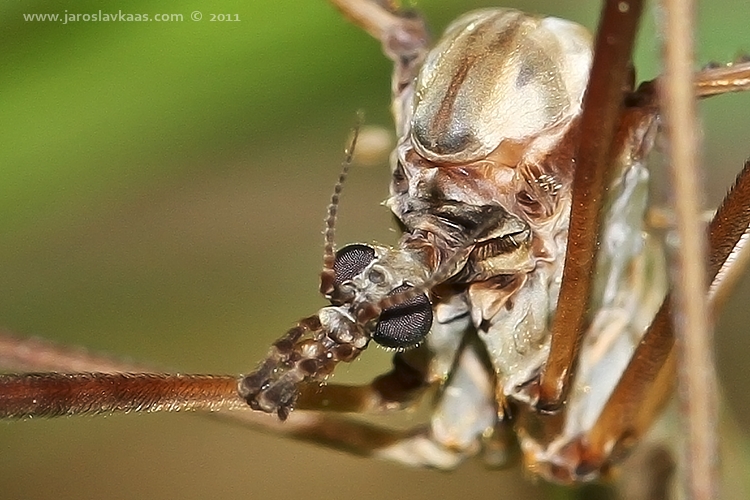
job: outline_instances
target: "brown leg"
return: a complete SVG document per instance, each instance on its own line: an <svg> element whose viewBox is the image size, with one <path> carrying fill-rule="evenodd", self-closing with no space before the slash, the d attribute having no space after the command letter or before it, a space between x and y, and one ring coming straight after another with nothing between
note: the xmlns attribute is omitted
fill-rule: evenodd
<svg viewBox="0 0 750 500"><path fill-rule="evenodd" d="M694 80L695 90L696 97L707 97L732 92L736 92L750 90L750 61L743 62L705 69L697 73Z"/></svg>
<svg viewBox="0 0 750 500"><path fill-rule="evenodd" d="M22 371L54 371L59 373L40 374L31 376L2 376L10 385L27 392L34 381L39 382L58 396L64 394L75 396L70 390L71 385L84 386L85 379L91 380L93 372L100 372L93 376L103 383L105 388L112 378L123 377L120 373L140 373L130 376L131 384L143 383L152 388L158 369L123 362L111 357L90 353L81 348L63 347L50 342L36 339L24 339L0 332L0 368ZM376 450L392 445L407 437L409 433L382 428L365 423L318 412L304 411L295 411L286 422L280 422L276 416L253 411L239 399L241 405L233 405L220 411L200 414L272 432L283 436L315 442L362 455L370 455ZM12 409L0 396L0 413L7 417L9 410L16 418L30 413L14 404ZM399 369L397 364L392 372L381 377L387 380L393 378L407 378L408 368ZM226 390L236 396L236 377L229 377ZM211 409L211 405L192 405L179 408L196 410ZM53 414L70 414L70 404L62 411L42 411L49 416ZM88 412L95 411L109 412L125 408L99 408L88 407ZM359 392L373 392L372 386L379 386L377 380L371 385L365 386ZM303 393L302 400L311 406L316 397L308 398ZM59 407L60 399L56 397L49 401L52 406ZM163 410L178 409L173 405L168 407L162 406ZM3 397L9 395L7 388L2 388ZM31 388L38 397L38 388ZM81 380L82 384L76 384L75 379ZM192 387L202 389L199 384ZM23 399L23 394L15 394Z"/></svg>
<svg viewBox="0 0 750 500"><path fill-rule="evenodd" d="M296 408L307 410L313 409L340 412L355 412L364 413L398 409L416 398L428 387L425 371L425 361L417 350L395 354L393 370L378 377L369 384L361 386L347 386L332 384L310 384L303 388ZM0 369L7 371L30 372L93 373L145 373L159 374L161 370L139 364L125 363L104 355L92 354L81 348L64 347L39 339L26 339L0 333Z"/></svg>
<svg viewBox="0 0 750 500"><path fill-rule="evenodd" d="M237 393L237 376L170 375L148 366L124 362L112 357L91 353L82 348L69 347L38 339L24 339L0 332L0 371L37 372L17 375L0 375L0 418L20 418L32 416L52 417L56 416L120 412L143 411L218 410L246 406Z"/></svg>
<svg viewBox="0 0 750 500"><path fill-rule="evenodd" d="M343 412L366 413L399 410L422 395L429 386L425 370L416 369L409 359L410 351L405 353L397 353L393 359L393 367L391 371L374 379L371 383L357 386L330 384L310 384L303 387L296 405L297 410L319 410L329 412Z"/></svg>
<svg viewBox="0 0 750 500"><path fill-rule="evenodd" d="M51 416L101 412L203 410L198 414L245 425L286 437L308 441L364 456L373 456L403 463L449 469L477 450L480 436L484 436L492 462L504 461L508 455L502 452L508 447L501 432L489 433L483 420L494 419L495 411L490 386L467 391L467 380L489 380L485 377L455 377L456 383L461 385L461 398L474 393L484 405L470 403L461 405L467 411L458 415L460 422L454 421L456 411L440 414L429 423L404 431L380 426L330 413L343 412L393 411L420 397L428 386L423 372L413 366L421 366L422 356L415 350L395 356L393 370L368 384L358 387L327 385L321 388L311 385L303 387L298 407L283 423L275 416L251 410L236 394L236 377L171 376L154 373L132 373L134 366L92 354L81 355L82 350L60 347L40 341L28 341L0 334L0 359L17 369L36 370L53 368L64 373L54 373L23 375L0 375L0 417ZM475 373L479 366L474 353L466 353L461 359L458 371L467 375ZM467 415L479 422L457 447L454 438L465 431L461 426ZM104 368L114 373L70 373ZM446 406L453 408L455 401L445 399ZM477 406L484 409L483 416L477 417ZM40 347L40 353L33 353L34 347Z"/></svg>
<svg viewBox="0 0 750 500"><path fill-rule="evenodd" d="M559 461L572 468L552 472L548 475L566 480L584 479L596 471L606 472L610 465L618 462L651 426L671 393L674 383L676 359L669 301L668 296L645 334L607 403L590 431L567 444L560 454L565 457ZM711 281L709 296L711 307L715 310L717 305L716 298L726 295L727 283L723 277L740 271L735 267L741 260L736 258L737 254L748 249L744 248L750 229L750 162L748 162L738 177L735 185L718 210L709 227L710 256L709 263L709 276Z"/></svg>
<svg viewBox="0 0 750 500"><path fill-rule="evenodd" d="M311 384L303 388L297 408L301 410L320 410L340 412L361 412L391 410L399 408L418 397L428 386L423 367L427 365L418 349L394 355L394 369L363 386L344 386L332 384L325 385ZM73 379L59 374L85 374L98 373L102 375L124 373L139 374L144 381L161 372L158 368L121 361L113 357L91 353L82 348L63 346L36 338L28 339L18 337L5 333L0 333L0 369L6 371L29 372L58 372L49 376L49 387L58 386ZM256 412L237 407L229 415L236 416L241 422L266 422L266 418L258 418ZM235 391L236 382L235 377L230 377L229 391ZM17 376L16 385L24 385L21 376ZM105 385L108 377L100 377ZM39 381L39 375L34 375L35 380ZM110 408L103 411L114 411Z"/></svg>
<svg viewBox="0 0 750 500"><path fill-rule="evenodd" d="M248 409L206 414L211 417L251 427L283 437L302 440L362 456L372 456L379 450L399 442L409 436L409 431L395 430L346 417L315 411L293 411L283 423L274 415L253 411Z"/></svg>
<svg viewBox="0 0 750 500"><path fill-rule="evenodd" d="M409 88L416 77L427 54L430 42L425 24L416 12L402 12L395 8L394 3L387 0L330 0L342 13L345 17L381 42L384 54L395 63L392 79L392 104L397 134L402 137L405 128L405 117L409 115L408 109L411 105L411 96L405 94L405 89Z"/></svg>
<svg viewBox="0 0 750 500"><path fill-rule="evenodd" d="M580 132L580 142L576 156L576 167L573 189L568 242L559 302L551 327L552 335L550 355L541 376L537 406L541 411L554 412L559 409L566 397L577 353L586 325L588 299L590 295L600 223L599 217L604 199L605 187L608 181L608 168L613 141L620 118L624 95L629 86L631 53L642 8L641 1L628 2L629 7L624 13L618 0L606 1L596 42L589 87L584 98Z"/></svg>
<svg viewBox="0 0 750 500"><path fill-rule="evenodd" d="M406 430L399 430L329 413L303 410L291 413L285 423L270 415L244 411L213 413L208 415L221 419L230 419L232 423L238 423L268 431L280 436L309 442L361 456L378 458L411 466L435 468L447 471L455 467L468 456L477 451L473 447L462 449L446 445L436 438L431 426L419 426ZM497 435L494 449L511 447L505 442L501 445L499 441L506 434ZM489 457L494 463L498 457L493 455ZM500 458L505 459L508 454L503 454ZM487 437L485 443L491 438Z"/></svg>
<svg viewBox="0 0 750 500"><path fill-rule="evenodd" d="M674 337L671 327L668 298L637 349L636 353L588 438L589 446L602 452L617 442L636 440L650 425L673 382L675 364ZM740 173L734 186L717 212L709 228L709 241L711 250L708 269L711 282L709 289L709 298L712 308L716 309L715 297L725 296L727 284L725 277L742 271L736 267L737 262L736 255L742 251L750 223L750 161Z"/></svg>
<svg viewBox="0 0 750 500"><path fill-rule="evenodd" d="M540 380L538 408L553 412L563 402L570 383L574 362L585 326L586 299L590 294L591 275L595 262L590 256L595 255L599 220L603 189L606 178L604 171L588 172L587 168L598 169L613 152L608 149L613 135L606 140L605 136L592 131L601 126L601 117L618 117L607 100L595 101L595 91L604 96L605 89L597 89L607 84L603 83L590 89L585 99L581 130L582 141L579 148L577 169L573 187L573 200L566 263L557 311L553 321L551 353ZM694 80L694 90L697 98L750 89L750 62L741 62L708 69L696 73ZM603 17L596 49L598 55L603 36L618 36L608 31L614 28ZM614 56L608 54L601 65L606 73L616 66ZM606 82L607 78L593 75L597 68L597 61L595 57L590 82ZM617 102L622 93L613 86L608 98ZM622 52L618 56L626 58L619 62L627 68L629 54ZM652 100L655 93L646 91L639 93L648 100ZM660 79L645 85L661 87L664 82ZM591 109L590 131L587 127L587 113ZM607 8L615 9L619 8L609 1ZM587 137L596 137L599 142L595 144ZM635 14L631 3L629 13ZM628 26L620 26L624 31Z"/></svg>
<svg viewBox="0 0 750 500"><path fill-rule="evenodd" d="M358 26L382 43L384 52L396 65L394 77L394 89L402 89L413 80L421 66L429 41L426 28L422 19L414 12L399 12L390 2L373 0L330 0L350 22Z"/></svg>
<svg viewBox="0 0 750 500"><path fill-rule="evenodd" d="M215 411L233 407L243 407L243 402L237 392L238 378L230 376L137 373L32 373L28 374L0 375L0 418L26 418L137 412L201 410Z"/></svg>
<svg viewBox="0 0 750 500"><path fill-rule="evenodd" d="M103 373L122 372L141 372L158 373L163 371L150 366L129 362L124 362L114 357L91 353L81 347L62 346L46 340L35 338L25 338L17 337L8 333L0 332L0 371L11 372L62 372L66 373L85 372L99 372Z"/></svg>

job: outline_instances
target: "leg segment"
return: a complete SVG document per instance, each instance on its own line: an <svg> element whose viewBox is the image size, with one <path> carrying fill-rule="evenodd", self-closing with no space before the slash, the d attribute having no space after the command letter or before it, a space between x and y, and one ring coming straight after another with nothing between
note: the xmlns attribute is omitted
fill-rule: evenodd
<svg viewBox="0 0 750 500"><path fill-rule="evenodd" d="M676 363L669 297L667 297L651 325L646 332L599 417L588 431L564 443L556 443L554 452L549 445L541 454L539 447L526 453L531 468L546 476L565 482L586 480L606 471L621 459L641 438L652 425L673 389ZM750 230L750 162L748 162L738 177L735 185L718 210L709 227L710 256L709 261L709 277L711 281L708 294L711 307L715 309L717 305L716 298L726 294L724 276L739 272L735 265L742 260L736 257L744 249ZM526 415L520 434L522 442L527 429L533 426L534 415Z"/></svg>
<svg viewBox="0 0 750 500"><path fill-rule="evenodd" d="M372 0L330 0L350 22L358 26L382 43L384 52L396 65L394 77L394 93L399 94L398 90L402 89L415 78L425 55L429 40L426 27L419 15L413 12L400 12L391 2Z"/></svg>
<svg viewBox="0 0 750 500"><path fill-rule="evenodd" d="M16 375L0 375L0 418L54 417L59 416L102 414L117 412L133 412L205 410L211 411L242 406L243 402L237 394L237 378L232 376L170 374L88 373L32 373Z"/></svg>
<svg viewBox="0 0 750 500"><path fill-rule="evenodd" d="M584 175L583 171L589 163L593 168L601 168L606 162L607 155L614 153L608 149L611 139L605 141L600 131L602 117L610 116L605 111L612 107L610 102L620 102L622 86L607 98L594 105L595 91L604 84L590 88L585 101L581 133L582 141L579 149L568 245L565 272L570 278L563 277L559 302L552 329L552 343L550 356L541 378L538 407L543 410L553 410L561 404L567 391L582 333L586 327L584 322L586 299L589 295L590 274L595 262L589 257L595 254L596 237L599 210L601 206L598 194L603 192L603 185L589 183L594 174ZM695 74L694 81L695 97L705 97L750 89L750 61L708 68ZM635 97L653 104L664 83L661 79L647 83ZM616 67L613 56L608 56L602 66L605 72L610 71L610 63ZM607 80L594 75L598 65L595 59L590 82L603 82ZM610 36L607 26L613 27L604 20L601 24L600 35ZM591 130L587 132L586 117L591 109ZM601 143L594 144L589 137L597 137ZM595 174L604 179L606 175L602 172ZM598 40L596 53L600 53ZM634 13L631 3L629 12ZM621 63L627 65L629 58ZM575 266L567 264L575 261ZM577 197L576 192L583 193Z"/></svg>
<svg viewBox="0 0 750 500"><path fill-rule="evenodd" d="M60 390L73 398L72 407L87 405L88 409L80 408L84 413L122 411L127 409L119 407L91 407L89 400L76 399L66 386L86 385L75 381L100 380L105 388L120 378L133 388L140 385L140 392L153 393L154 379L163 378L155 368L124 362L108 356L90 353L81 348L72 348L37 339L23 339L3 332L0 336L0 369L33 372L55 371L47 374L0 376L0 385L5 381L25 392L32 392L35 398L39 400L39 389L33 387L29 390L29 383L40 382L49 390L55 392L48 402L51 407L59 407L62 402L59 397ZM225 405L219 410L209 399L198 394L197 399L188 404L179 406L180 410L210 410L199 414L272 432L284 436L311 441L363 455L369 455L378 449L389 446L405 438L409 433L379 427L369 424L318 412L304 411L294 412L287 422L280 422L276 416L254 411L237 397L239 404ZM11 411L16 418L30 413L7 407L0 396L0 412L7 417ZM222 391L236 394L236 377L229 377L226 382L219 380L218 385L226 386ZM71 405L52 411L44 411L45 415L71 414ZM136 411L146 409L143 404L128 398L129 410ZM158 409L166 411L179 409L174 405L161 405ZM203 385L190 383L191 387L203 392ZM2 395L9 395L8 387L1 389ZM306 398L304 390L300 400L307 401L315 398ZM215 386L214 382L208 380L206 385Z"/></svg>
<svg viewBox="0 0 750 500"><path fill-rule="evenodd" d="M333 384L309 384L303 387L295 409L300 410L313 410L333 412L371 413L398 410L413 402L422 395L429 386L426 370L417 368L410 361L414 359L413 350L405 353L397 353L393 359L393 367L391 371L374 379L371 383L359 386L353 386Z"/></svg>
<svg viewBox="0 0 750 500"><path fill-rule="evenodd" d="M658 409L672 385L675 371L674 334L671 329L669 300L667 300L637 349L635 355L588 438L588 446L594 450L598 450L599 460L618 443L626 448L646 430L655 417ZM727 196L713 219L709 228L710 256L708 270L711 283L709 290L709 299L712 309L716 309L715 297L726 296L724 277L742 271L734 266L738 261L736 257L744 248L750 229L750 162L748 162L738 177L734 187Z"/></svg>
<svg viewBox="0 0 750 500"><path fill-rule="evenodd" d="M14 368L41 369L53 365L57 370L68 373L46 373L0 376L0 417L49 416L104 412L202 410L201 414L272 432L279 435L307 441L365 456L374 456L408 464L444 468L452 468L477 450L479 435L485 435L495 416L491 387L470 390L477 383L488 378L476 375L481 366L473 353L463 355L453 384L460 384L460 390L447 389L430 424L404 431L380 426L350 418L337 416L329 412L391 411L415 400L429 386L419 371L397 356L392 371L361 387L307 385L302 387L298 409L283 423L275 416L251 410L236 394L236 377L170 376L153 373L128 373L135 367L100 356L86 353L85 360L74 350L30 340L31 345L43 345L44 356L40 358L28 354L22 362L12 351L0 350L0 360L14 359ZM30 347L29 343L9 336L0 336L0 346ZM477 421L476 414L484 415L467 435L463 424L467 415ZM485 405L472 401L454 401L456 394L461 398L479 397ZM113 373L90 373L91 369L106 368ZM69 373L83 369L89 373Z"/></svg>
<svg viewBox="0 0 750 500"><path fill-rule="evenodd" d="M381 42L384 54L395 63L392 79L392 103L397 135L402 136L406 127L404 122L410 114L411 98L409 92L427 54L430 42L425 23L416 12L406 12L398 10L392 1L384 0L330 0L339 9L345 17Z"/></svg>
<svg viewBox="0 0 750 500"><path fill-rule="evenodd" d="M577 165L574 178L568 242L559 300L551 328L552 334L550 355L541 376L537 406L542 411L554 412L559 409L566 397L577 353L586 325L586 312L590 295L599 230L599 216L609 175L607 167L610 163L611 148L620 118L624 97L623 90L628 88L631 55L643 2L628 2L629 8L623 12L620 8L621 1L606 1L597 38L588 89L584 98L580 132L580 142L576 156Z"/></svg>
<svg viewBox="0 0 750 500"><path fill-rule="evenodd" d="M46 340L34 338L22 338L0 332L0 371L35 372L63 372L67 373L84 372L100 372L104 373L121 372L144 372L157 373L161 371L145 365L124 362L113 357L109 357L98 354L91 354L83 348L74 348L61 346Z"/></svg>

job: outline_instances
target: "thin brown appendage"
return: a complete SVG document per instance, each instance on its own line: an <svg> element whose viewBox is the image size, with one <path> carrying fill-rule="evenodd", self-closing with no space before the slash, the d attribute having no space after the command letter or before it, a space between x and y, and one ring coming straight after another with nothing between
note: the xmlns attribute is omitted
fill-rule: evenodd
<svg viewBox="0 0 750 500"><path fill-rule="evenodd" d="M0 332L0 371L13 372L100 372L104 373L119 372L135 372L158 373L164 371L141 364L128 363L115 359L93 354L82 348L75 348L65 347L46 340L35 338L23 338Z"/></svg>
<svg viewBox="0 0 750 500"><path fill-rule="evenodd" d="M560 408L566 398L576 357L586 326L589 299L597 250L601 211L609 170L612 145L621 114L625 92L629 90L630 60L642 8L642 1L623 2L616 0L608 0L605 5L599 27L588 88L584 97L574 181L567 248L558 305L552 322L550 355L540 377L537 408L546 412L555 412Z"/></svg>
<svg viewBox="0 0 750 500"><path fill-rule="evenodd" d="M297 410L290 414L287 420L281 423L275 416L252 411L233 411L212 413L211 416L276 434L281 437L302 440L364 457L372 456L379 450L395 444L416 433L420 429L398 430L326 412Z"/></svg>
<svg viewBox="0 0 750 500"><path fill-rule="evenodd" d="M747 243L750 238L750 227L746 224L750 216L750 182L746 178L750 169L750 159L745 164L732 189L732 196L728 196L714 216L710 227L708 239L709 247L713 250L709 257L708 271L710 276L714 276L709 289L709 297L714 313L723 305L740 277L749 264L750 247ZM737 239L736 234L742 235Z"/></svg>
<svg viewBox="0 0 750 500"><path fill-rule="evenodd" d="M16 375L0 375L0 418L52 417L74 415L84 415L120 412L134 412L201 410L215 411L224 408L239 407L244 404L237 393L237 378L232 376L165 374L88 373L32 373Z"/></svg>
<svg viewBox="0 0 750 500"><path fill-rule="evenodd" d="M363 115L360 111L357 116L357 122L353 130L351 139L345 151L345 157L342 163L340 174L335 186L328 209L328 214L325 222L326 228L324 234L324 248L323 267L320 278L320 292L326 297L334 291L335 271L334 273L335 255L335 226L337 219L340 196L349 171L352 164L352 158L356 146L360 128L363 120Z"/></svg>
<svg viewBox="0 0 750 500"><path fill-rule="evenodd" d="M714 367L713 344L713 329L706 290L708 286L706 257L707 251L701 218L703 196L700 187L698 163L700 144L694 86L690 79L693 75L693 26L695 22L694 0L664 0L665 74L661 98L666 127L680 251L675 254L674 287L672 294L673 321L676 340L678 394L683 412L683 427L686 436L683 442L684 494L694 500L710 500L718 497L718 384ZM713 281L715 272L709 277Z"/></svg>
<svg viewBox="0 0 750 500"><path fill-rule="evenodd" d="M750 62L737 62L703 69L693 73L693 86L694 96L699 99L730 93L742 92L750 90ZM664 77L662 76L652 81L646 82L642 85L651 87L654 95L665 93L664 86Z"/></svg>
<svg viewBox="0 0 750 500"><path fill-rule="evenodd" d="M0 375L0 418L47 417L84 414L141 411L216 410L222 408L236 408L246 404L237 395L237 377L231 376L190 375L169 375L144 365L123 362L112 358L87 352L80 348L63 347L50 342L37 339L24 339L0 333L0 369L35 373Z"/></svg>
<svg viewBox="0 0 750 500"><path fill-rule="evenodd" d="M718 67L705 69L696 73L694 81L695 95L700 98L727 93L750 90L750 62L741 62Z"/></svg>
<svg viewBox="0 0 750 500"><path fill-rule="evenodd" d="M398 29L402 22L401 18L395 14L395 6L391 4L386 8L383 4L386 2L382 2L355 0L329 0L349 21L360 27L376 39L383 40L389 33Z"/></svg>
<svg viewBox="0 0 750 500"><path fill-rule="evenodd" d="M111 413L117 411L146 412L165 411L193 411L195 415L208 416L227 422L273 433L282 437L305 440L367 457L377 450L395 443L405 438L409 433L315 411L296 411L283 423L276 416L251 410L247 404L237 397L237 377L227 377L226 386L220 388L220 394L226 389L235 393L229 397L231 404L219 407L213 406L211 402L201 403L202 392L206 387L189 382L184 386L185 392L196 397L187 404L172 405L167 401L153 401L150 407L145 405L103 409L90 408L86 413ZM120 378L125 372L135 386L144 380L147 385L145 392L150 393L154 378L160 376L157 369L129 363L104 355L85 352L83 349L60 346L50 342L34 339L23 339L0 332L0 368L30 372L48 370L73 374L72 378L92 376L92 372L112 372L95 374L106 378ZM46 400L42 404L55 410L44 415L49 417L53 416L72 415L68 407L62 408L56 394L51 400ZM14 414L8 414L9 408L0 399L0 413L5 418L19 418L30 415L17 407ZM46 380L72 379L67 375L56 373L45 373L31 376ZM305 391L315 391L316 387L302 387L301 401L306 400ZM14 376L22 386L25 375ZM35 390L34 397L39 398L40 393ZM6 389L0 389L0 394L4 394ZM73 406L82 406L80 401ZM139 373L145 369L148 373Z"/></svg>
<svg viewBox="0 0 750 500"><path fill-rule="evenodd" d="M402 353L397 353L393 359L393 369L387 373L377 377L371 382L365 385L309 384L302 387L295 409L300 410L316 410L330 412L372 413L377 412L399 410L418 399L429 386L425 373L411 366L403 357Z"/></svg>
<svg viewBox="0 0 750 500"><path fill-rule="evenodd" d="M673 390L677 361L674 346L674 334L671 321L670 297L668 296L637 348L634 355L593 428L578 444L581 449L581 468L586 470L602 468L604 463L615 463L649 429ZM720 304L715 299L729 294L727 288L734 284L724 279L726 267L733 267L731 273L740 273L741 261L736 259L737 254L747 251L746 243L750 234L750 160L745 165L736 182L712 220L708 233L710 249L708 270L710 285L708 294L711 307L715 312Z"/></svg>
<svg viewBox="0 0 750 500"><path fill-rule="evenodd" d="M425 24L421 18L414 13L404 13L399 11L395 2L371 0L329 0L350 22L361 28L373 37L381 42L385 55L395 62L393 85L394 95L398 95L402 89L410 84L417 75L429 44L429 38Z"/></svg>

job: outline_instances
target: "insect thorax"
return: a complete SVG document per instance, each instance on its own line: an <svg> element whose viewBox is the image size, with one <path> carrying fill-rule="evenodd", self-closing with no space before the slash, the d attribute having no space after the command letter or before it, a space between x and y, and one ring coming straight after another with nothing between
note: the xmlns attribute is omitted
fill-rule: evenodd
<svg viewBox="0 0 750 500"><path fill-rule="evenodd" d="M452 277L470 306L472 322L487 348L496 372L510 392L531 378L546 358L549 348L548 321L556 302L566 242L573 163L572 145L591 58L590 35L581 27L569 21L536 18L513 10L491 9L469 13L454 22L426 58L417 80L398 97L402 102L395 106L401 137L394 155L391 195L387 203L406 229L402 248L428 248L433 269L474 237L473 250Z"/></svg>

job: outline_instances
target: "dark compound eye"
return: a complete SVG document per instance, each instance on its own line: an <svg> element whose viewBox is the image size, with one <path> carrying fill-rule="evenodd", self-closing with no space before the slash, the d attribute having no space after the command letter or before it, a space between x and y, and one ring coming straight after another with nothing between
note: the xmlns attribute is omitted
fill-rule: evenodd
<svg viewBox="0 0 750 500"><path fill-rule="evenodd" d="M336 287L360 274L375 258L375 250L367 245L359 244L352 244L344 247L337 251L335 258L334 267L335 278L334 283Z"/></svg>
<svg viewBox="0 0 750 500"><path fill-rule="evenodd" d="M414 347L420 343L430 330L433 319L432 306L426 294L421 294L413 298L383 311L371 339L384 347L398 349L403 349ZM412 288L410 285L401 285L388 294L393 295Z"/></svg>

